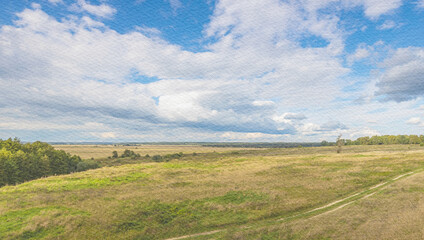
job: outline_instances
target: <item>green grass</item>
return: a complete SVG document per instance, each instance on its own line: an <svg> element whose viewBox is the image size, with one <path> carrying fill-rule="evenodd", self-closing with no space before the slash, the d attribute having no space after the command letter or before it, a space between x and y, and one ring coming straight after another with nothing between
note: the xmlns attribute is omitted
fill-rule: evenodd
<svg viewBox="0 0 424 240"><path fill-rule="evenodd" d="M65 176L46 178L32 181L21 184L18 186L8 186L4 187L0 193L6 194L12 192L49 192L68 191L80 189L84 189L101 188L109 186L120 185L137 181L148 180L149 174L142 172L130 172L130 173L123 175L116 176L112 175L92 176L86 173L82 174L73 174Z"/></svg>
<svg viewBox="0 0 424 240"><path fill-rule="evenodd" d="M29 239L37 239L49 237L58 236L64 232L65 226L53 224L55 221L59 222L64 218L71 216L77 216L84 217L90 214L81 211L60 206L49 206L47 207L39 207L10 211L0 216L0 238ZM44 224L34 225L35 218L40 219L41 217L48 220L42 223Z"/></svg>
<svg viewBox="0 0 424 240"><path fill-rule="evenodd" d="M256 209L261 205L266 204L267 196L253 192L231 191L224 195L211 198L206 198L192 201L188 200L175 203L168 203L157 200L136 204L129 202L123 206L120 210L125 212L125 209L131 209L124 218L114 225L115 232L134 232L134 238L142 237L145 239L154 239L158 236L167 236L168 232L183 234L188 233L187 225L194 229L202 230L205 226L214 227L220 227L229 224L239 224L244 223L255 216L248 213L248 209Z"/></svg>

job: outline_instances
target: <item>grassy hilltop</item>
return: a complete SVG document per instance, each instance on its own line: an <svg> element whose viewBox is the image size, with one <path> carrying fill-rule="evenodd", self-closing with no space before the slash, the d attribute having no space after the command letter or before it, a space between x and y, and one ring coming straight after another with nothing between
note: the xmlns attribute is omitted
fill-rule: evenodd
<svg viewBox="0 0 424 240"><path fill-rule="evenodd" d="M416 145L391 145L387 146L344 146L342 153L337 154L334 147L295 148L289 149L220 149L208 147L152 146L133 150L152 155L168 149L165 153L184 152L183 157L166 162L139 162L135 159L132 164L102 168L30 181L19 185L0 187L0 239L163 239L213 231L209 234L190 237L197 239L306 239L359 238L388 239L399 238L410 239L422 236L424 197L424 175L419 172L424 166L424 148ZM114 150L113 146L91 147L91 149L101 148L107 155L98 152L90 156L88 146L81 146L82 156L103 160ZM78 146L68 146L72 154L78 154ZM396 177L406 173L410 174L400 178ZM344 201L334 202L347 197Z"/></svg>

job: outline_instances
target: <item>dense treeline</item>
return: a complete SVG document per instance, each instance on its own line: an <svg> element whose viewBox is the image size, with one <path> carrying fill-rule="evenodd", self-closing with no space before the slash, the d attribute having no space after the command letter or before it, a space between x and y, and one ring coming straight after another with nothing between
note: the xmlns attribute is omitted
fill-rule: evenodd
<svg viewBox="0 0 424 240"><path fill-rule="evenodd" d="M142 157L138 154L133 151L126 149L122 155L120 156L119 156L117 151L114 151L112 152L112 156L108 158L129 158L134 159Z"/></svg>
<svg viewBox="0 0 424 240"><path fill-rule="evenodd" d="M76 155L72 156L62 150L56 150L49 144L37 141L38 142L22 144L16 137L15 139L1 140L0 138L0 186L15 184L42 177L58 174L65 174L77 171L85 170L88 168L92 168L95 166L87 166L86 162L82 161L80 157Z"/></svg>
<svg viewBox="0 0 424 240"><path fill-rule="evenodd" d="M175 159L179 159L185 155L181 152L172 154L167 154L163 156L161 155L155 155L151 157L149 156L151 155L147 154L143 157L139 154L134 152L134 151L126 149L120 157L117 151L113 151L112 154L112 156L109 156L108 159L124 158L139 159L143 158L143 159L147 160L150 159L155 162L162 162L167 161L165 162ZM192 154L195 155L195 154L196 153Z"/></svg>
<svg viewBox="0 0 424 240"><path fill-rule="evenodd" d="M227 142L229 143L225 142L220 143L219 142L215 143L202 143L201 145L205 147L221 147L242 148L293 148L301 146L304 147L316 147L320 146L320 142L299 142L301 143L293 142Z"/></svg>
<svg viewBox="0 0 424 240"><path fill-rule="evenodd" d="M363 137L358 138L355 140L344 139L340 139L341 142L342 140L343 145L379 145L402 144L419 144L424 145L424 135L385 135L381 136ZM335 145L335 143L323 141L321 143L322 146L328 146Z"/></svg>

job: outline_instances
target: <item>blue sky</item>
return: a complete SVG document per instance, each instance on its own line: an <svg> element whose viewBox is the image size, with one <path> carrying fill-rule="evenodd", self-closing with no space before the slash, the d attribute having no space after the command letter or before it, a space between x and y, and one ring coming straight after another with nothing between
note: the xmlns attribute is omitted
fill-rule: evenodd
<svg viewBox="0 0 424 240"><path fill-rule="evenodd" d="M421 134L424 127L424 1L380 0L292 0L231 1L135 0L128 1L108 0L17 0L2 2L0 13L0 138L18 137L25 141L208 141L333 141L340 133L345 138L389 134Z"/></svg>

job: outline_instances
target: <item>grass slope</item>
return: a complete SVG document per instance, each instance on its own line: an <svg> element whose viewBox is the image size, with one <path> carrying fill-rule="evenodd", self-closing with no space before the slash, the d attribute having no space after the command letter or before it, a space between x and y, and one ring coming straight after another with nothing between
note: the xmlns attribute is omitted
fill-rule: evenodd
<svg viewBox="0 0 424 240"><path fill-rule="evenodd" d="M296 219L292 221L280 223L276 223L254 227L249 229L235 229L204 237L203 239L313 239L405 239L424 239L424 221L423 217L424 213L424 172L421 171L416 174L403 178L396 182L385 187L369 197L361 199L350 204L346 207L314 217Z"/></svg>
<svg viewBox="0 0 424 240"><path fill-rule="evenodd" d="M424 151L416 146L350 146L344 148L342 154L336 154L333 147L287 149L244 150L221 153L211 152L162 163L143 163L101 168L78 173L41 179L14 186L0 187L0 239L162 239L224 228L233 230L218 234L213 237L224 238L256 239L262 235L270 238L316 238L320 236L339 238L343 232L335 225L329 230L317 220L297 219L277 225L266 225L271 220L276 220L322 206L407 172L424 167ZM346 235L348 226L354 228L360 223L350 222L351 216L344 209L322 217L344 213L345 221L340 223ZM418 196L424 192L418 183L411 191ZM240 230L237 226L248 224L254 228ZM311 233L306 226L314 227L316 231ZM367 199L373 200L382 194L377 194ZM291 225L299 221L303 226ZM366 212L361 217L368 218ZM180 151L176 145L175 153Z"/></svg>

